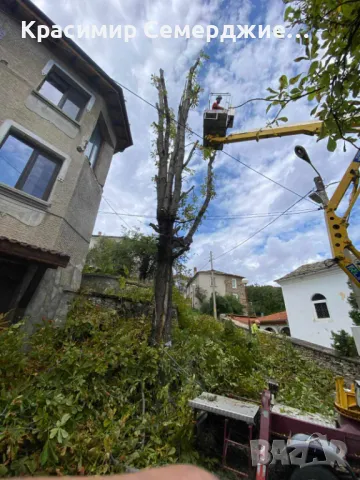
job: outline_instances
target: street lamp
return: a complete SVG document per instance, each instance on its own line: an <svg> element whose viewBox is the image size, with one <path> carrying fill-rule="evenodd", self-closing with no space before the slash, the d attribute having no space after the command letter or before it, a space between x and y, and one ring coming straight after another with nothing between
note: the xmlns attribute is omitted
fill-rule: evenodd
<svg viewBox="0 0 360 480"><path fill-rule="evenodd" d="M303 146L297 145L294 149L296 155L310 165L316 173L318 175L314 179L315 184L317 188L317 190L309 195L309 198L315 202L322 205L326 207L329 201L325 188L323 180L320 173L311 161L309 156L306 150Z"/></svg>
<svg viewBox="0 0 360 480"><path fill-rule="evenodd" d="M295 153L298 157L306 162L312 167L319 177L321 177L321 175L311 161L307 152L305 148L302 146L297 145L294 149Z"/></svg>

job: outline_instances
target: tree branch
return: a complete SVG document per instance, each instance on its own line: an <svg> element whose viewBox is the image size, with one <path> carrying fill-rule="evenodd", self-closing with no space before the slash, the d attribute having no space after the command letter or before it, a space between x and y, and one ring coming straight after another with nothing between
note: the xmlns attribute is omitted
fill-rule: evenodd
<svg viewBox="0 0 360 480"><path fill-rule="evenodd" d="M174 170L175 182L171 205L171 212L175 217L179 205L182 186L182 174L184 162L185 148L185 138L186 124L190 108L192 104L191 101L194 90L194 84L193 84L197 69L200 63L200 56L198 58L190 69L187 82L184 89L178 112L176 141L173 154L171 160L174 164Z"/></svg>
<svg viewBox="0 0 360 480"><path fill-rule="evenodd" d="M196 141L193 146L190 152L189 153L187 160L184 162L182 170L183 170L187 167L190 162L195 151L199 143L199 141Z"/></svg>
<svg viewBox="0 0 360 480"><path fill-rule="evenodd" d="M157 179L157 197L158 215L160 207L163 207L166 187L167 167L167 158L165 149L164 126L164 101L163 97L161 84L159 80L155 80L155 85L158 91L158 95L159 101L156 105L158 112L157 139L156 146L157 144L157 151L159 158L158 172Z"/></svg>
<svg viewBox="0 0 360 480"><path fill-rule="evenodd" d="M193 185L190 189L184 192L180 195L180 201L181 201L196 187L194 186Z"/></svg>
<svg viewBox="0 0 360 480"><path fill-rule="evenodd" d="M209 159L207 173L207 177L205 198L203 203L197 214L193 223L184 239L185 246L189 246L192 242L193 236L201 222L202 218L206 211L211 199L213 195L213 164L215 160L216 156L216 150L211 155Z"/></svg>
<svg viewBox="0 0 360 480"><path fill-rule="evenodd" d="M194 220L194 216L193 218L186 220L176 220L174 221L178 224L184 224L192 222Z"/></svg>
<svg viewBox="0 0 360 480"><path fill-rule="evenodd" d="M158 226L154 225L156 224L150 223L149 226L153 228L155 231L155 232L159 233L159 229Z"/></svg>
<svg viewBox="0 0 360 480"><path fill-rule="evenodd" d="M268 101L268 102L272 101L265 98L257 97L248 100L237 106L233 107L234 108L236 109L245 106L245 105L254 101Z"/></svg>
<svg viewBox="0 0 360 480"><path fill-rule="evenodd" d="M164 106L165 120L166 120L165 125L165 131L164 144L165 154L168 159L169 151L170 136L171 122L171 118L170 111L169 107L165 81L164 76L164 72L161 68L160 71L160 82L163 99Z"/></svg>

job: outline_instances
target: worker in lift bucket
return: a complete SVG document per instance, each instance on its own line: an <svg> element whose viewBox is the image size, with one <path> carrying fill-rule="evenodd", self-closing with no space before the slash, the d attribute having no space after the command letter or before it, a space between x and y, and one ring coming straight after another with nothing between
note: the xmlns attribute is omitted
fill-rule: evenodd
<svg viewBox="0 0 360 480"><path fill-rule="evenodd" d="M222 99L222 98L223 97L220 96L216 97L216 101L213 103L212 108L214 110L224 110L226 109L221 106L220 107L220 103Z"/></svg>

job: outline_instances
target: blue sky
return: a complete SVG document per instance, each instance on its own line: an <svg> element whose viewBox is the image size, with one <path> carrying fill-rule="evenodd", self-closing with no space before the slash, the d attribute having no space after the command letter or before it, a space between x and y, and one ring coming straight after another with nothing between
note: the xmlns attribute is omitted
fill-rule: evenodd
<svg viewBox="0 0 360 480"><path fill-rule="evenodd" d="M279 0L260 1L240 0L166 0L87 0L35 0L36 4L54 21L60 24L129 24L137 27L137 37L124 44L123 39L80 39L76 42L112 77L152 103L156 103L156 92L149 77L161 68L165 70L170 102L176 112L187 70L203 47L210 57L200 76L204 90L199 107L190 114L189 125L195 131L202 134L202 116L210 91L231 92L234 104L238 105L250 98L267 96L267 87L277 86L280 75L284 73L291 77L306 67L302 64L294 64L292 60L302 52L294 39L239 39L235 44L229 39L221 43L218 37L208 44L203 39L149 39L142 32L144 22L155 20L160 25L218 25L220 32L225 24L268 24L272 25L283 24L283 2ZM212 249L217 269L245 276L253 283L269 283L302 264L330 257L330 251L322 212L310 212L284 216L248 242L228 254L224 253L243 241L275 217L248 218L252 215L285 211L298 197L248 169L220 152L215 163L216 189L217 195L210 205L208 216L247 215L232 220L206 219L200 228L192 247L188 266L200 268L205 265ZM293 154L295 144L301 144L305 147L327 183L339 180L353 155L351 148L344 154L341 145L335 153L326 152L326 142L318 142L312 137L300 136L229 145L223 148L230 154L302 196L313 187L313 170ZM135 146L114 157L104 192L105 197L119 214L155 215L155 190L151 179L156 171L150 154L152 136L150 124L156 119L156 111L125 90L127 106ZM124 227L137 228L150 234L149 219L103 214L112 211L106 203L102 202L94 233L121 235ZM254 102L237 111L234 131L264 127L271 114L265 115L266 102ZM309 120L310 106L306 100L288 107L285 113L291 123ZM205 172L205 163L198 154L191 165L196 174L192 180L198 186ZM294 211L316 209L314 205L305 200L295 206ZM329 187L330 195L335 187Z"/></svg>

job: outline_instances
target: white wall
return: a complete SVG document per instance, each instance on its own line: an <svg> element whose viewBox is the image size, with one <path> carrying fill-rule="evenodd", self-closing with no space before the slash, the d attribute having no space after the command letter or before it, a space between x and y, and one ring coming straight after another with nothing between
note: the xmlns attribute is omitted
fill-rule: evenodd
<svg viewBox="0 0 360 480"><path fill-rule="evenodd" d="M348 315L350 308L347 299L350 293L350 290L347 284L347 276L339 268L291 279L283 280L279 283L282 287L291 335L293 337L314 343L326 347L331 347L331 330L336 332L342 329L351 334L352 321ZM315 293L323 294L326 298L330 318L324 319L318 319L316 313L314 305L311 299Z"/></svg>

